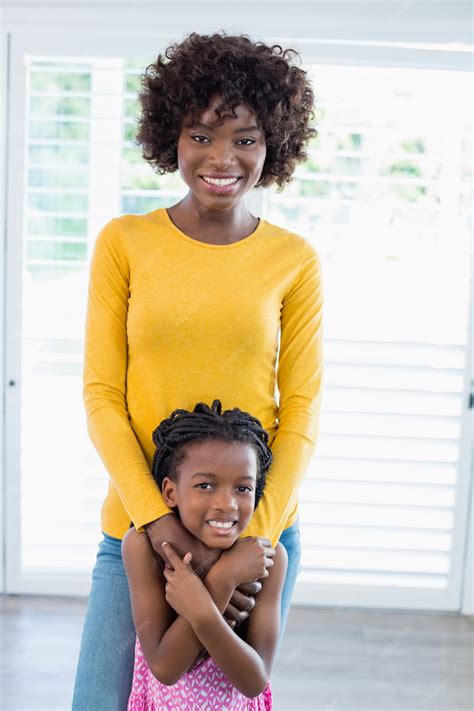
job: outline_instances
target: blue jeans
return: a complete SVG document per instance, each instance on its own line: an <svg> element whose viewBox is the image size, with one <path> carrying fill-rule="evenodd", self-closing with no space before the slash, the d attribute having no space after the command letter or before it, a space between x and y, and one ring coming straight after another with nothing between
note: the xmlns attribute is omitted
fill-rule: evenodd
<svg viewBox="0 0 474 711"><path fill-rule="evenodd" d="M132 682L134 663L135 630L132 616L127 578L121 555L121 540L110 536L103 532L103 539L99 544L97 558L92 574L92 583L85 616L72 705L72 711L126 711ZM279 540L286 548L288 555L288 567L282 595L279 645L284 634L294 586L300 567L301 550L298 520L283 532Z"/></svg>

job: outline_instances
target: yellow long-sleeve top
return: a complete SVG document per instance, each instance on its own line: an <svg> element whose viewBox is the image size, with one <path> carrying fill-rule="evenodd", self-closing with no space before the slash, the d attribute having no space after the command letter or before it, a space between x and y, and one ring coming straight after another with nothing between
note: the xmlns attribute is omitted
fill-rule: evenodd
<svg viewBox="0 0 474 711"><path fill-rule="evenodd" d="M132 523L140 533L144 525L170 512L150 471L155 447L152 441L152 430L177 407L192 410L197 402L221 399L223 409L239 408L257 417L269 433L273 457L262 498L242 536L265 536L275 545L283 530L293 524L298 514L298 491L317 442L322 376L322 286L318 253L305 238L262 219L253 233L238 242L222 245L205 244L187 235L175 226L164 207L141 215L127 214L110 220L98 233L91 260L86 326L83 388L89 435L110 476L108 492L101 510L101 531L121 539Z"/></svg>

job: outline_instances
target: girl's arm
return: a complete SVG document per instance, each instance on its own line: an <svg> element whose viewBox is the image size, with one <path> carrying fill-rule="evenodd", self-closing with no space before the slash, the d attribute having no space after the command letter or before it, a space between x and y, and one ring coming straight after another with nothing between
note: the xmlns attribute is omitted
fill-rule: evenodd
<svg viewBox="0 0 474 711"><path fill-rule="evenodd" d="M156 555L146 534L138 534L132 527L125 535L122 542L122 555L128 579L134 624L147 664L155 677L163 684L172 685L186 672L203 648L190 623L183 617L178 615L167 602L165 596L166 581L163 575L161 562ZM224 579L218 573L217 562L211 569L203 581L213 601L213 605L220 615L224 612L235 588L228 578ZM222 617L223 624L230 629Z"/></svg>
<svg viewBox="0 0 474 711"><path fill-rule="evenodd" d="M205 611L198 611L190 620L194 632L223 672L244 696L253 698L263 691L269 679L279 638L280 624L281 596L287 569L287 551L281 543L277 543L275 548L274 565L269 569L269 574L263 581L263 587L258 601L250 616L246 641L242 640L227 626L215 604Z"/></svg>

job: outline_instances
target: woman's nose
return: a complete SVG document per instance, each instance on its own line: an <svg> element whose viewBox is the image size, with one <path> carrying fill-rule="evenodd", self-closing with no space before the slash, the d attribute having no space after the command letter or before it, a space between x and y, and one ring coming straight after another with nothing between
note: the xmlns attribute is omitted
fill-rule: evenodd
<svg viewBox="0 0 474 711"><path fill-rule="evenodd" d="M224 170L233 163L233 146L227 143L214 143L210 150L209 162L214 164L216 166L216 170Z"/></svg>

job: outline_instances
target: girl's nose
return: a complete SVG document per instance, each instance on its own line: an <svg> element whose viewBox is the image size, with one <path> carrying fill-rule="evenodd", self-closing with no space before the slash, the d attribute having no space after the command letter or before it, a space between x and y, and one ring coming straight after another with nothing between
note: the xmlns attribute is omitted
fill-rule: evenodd
<svg viewBox="0 0 474 711"><path fill-rule="evenodd" d="M236 498L232 495L233 496L227 496L222 494L217 497L213 503L213 507L222 511L227 511L231 512L238 509Z"/></svg>

